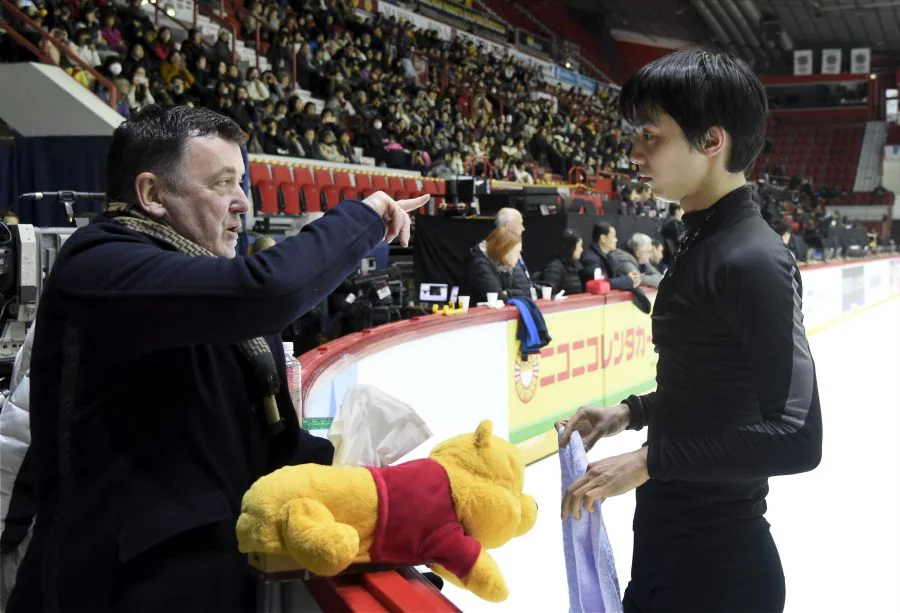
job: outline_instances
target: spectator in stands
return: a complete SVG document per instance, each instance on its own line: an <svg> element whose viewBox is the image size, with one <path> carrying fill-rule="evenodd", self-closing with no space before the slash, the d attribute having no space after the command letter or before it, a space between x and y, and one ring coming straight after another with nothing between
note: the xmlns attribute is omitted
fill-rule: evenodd
<svg viewBox="0 0 900 613"><path fill-rule="evenodd" d="M262 80L260 70L255 67L249 67L247 70L245 83L247 87L249 98L255 105L269 100L271 94L268 85Z"/></svg>
<svg viewBox="0 0 900 613"><path fill-rule="evenodd" d="M194 80L194 76L187 68L184 57L181 53L176 51L171 54L168 60L161 65L160 71L163 81L166 85L171 85L173 79L177 77L181 79L186 90L189 90L193 86Z"/></svg>
<svg viewBox="0 0 900 613"><path fill-rule="evenodd" d="M468 293L476 303L485 301L488 293L497 293L501 299L506 300L512 297L523 296L531 297L532 284L519 264L522 247L522 237L506 227L498 227L493 230L484 243L472 248L466 263Z"/></svg>
<svg viewBox="0 0 900 613"><path fill-rule="evenodd" d="M128 104L132 113L136 113L147 106L155 104L155 101L150 91L148 78L143 67L138 67L135 72L128 95Z"/></svg>
<svg viewBox="0 0 900 613"><path fill-rule="evenodd" d="M128 56L122 64L122 73L123 78L131 79L139 67L144 69L145 74L149 75L152 67L149 59L145 55L145 51L144 46L140 43L132 43Z"/></svg>
<svg viewBox="0 0 900 613"><path fill-rule="evenodd" d="M381 192L362 202L344 202L273 248L250 257L235 257L240 215L250 209L239 180L244 172L239 126L205 109L151 107L118 127L113 136L106 170L110 208L101 219L76 231L61 250L41 295L31 366L30 425L38 506L34 532L6 612L12 613L75 608L88 611L190 611L243 612L255 610L254 579L248 574L246 556L238 551L234 528L244 492L260 477L286 464L331 463L333 452L329 441L312 436L300 428L286 385L280 331L336 288L377 244L399 237L407 243L411 211L424 204L428 197L396 203ZM166 400L140 391L149 380L166 384ZM70 332L73 321L82 332Z"/></svg>
<svg viewBox="0 0 900 613"><path fill-rule="evenodd" d="M91 37L91 33L86 29L81 29L76 34L76 52L81 60L91 67L97 67L101 65L101 60L95 44Z"/></svg>
<svg viewBox="0 0 900 613"><path fill-rule="evenodd" d="M617 230L609 223L598 223L593 226L592 237L592 244L584 252L581 259L582 267L582 277L585 282L595 279L595 270L599 270L603 278L609 280L611 288L622 290L636 288L641 284L641 276L636 270L626 271L613 252L617 249Z"/></svg>
<svg viewBox="0 0 900 613"><path fill-rule="evenodd" d="M223 62L227 65L230 65L233 59L231 36L229 32L223 29L219 33L218 37L214 45L211 53L212 57L210 59L216 62Z"/></svg>
<svg viewBox="0 0 900 613"><path fill-rule="evenodd" d="M640 284L653 287L658 287L663 275L650 262L652 251L652 241L648 235L641 233L635 233L627 241L628 250L616 249L613 253L625 272L637 271L640 275Z"/></svg>
<svg viewBox="0 0 900 613"><path fill-rule="evenodd" d="M199 59L202 57L208 59L202 32L196 29L190 29L186 38L181 44L180 51L185 58L187 65L191 68L196 67Z"/></svg>
<svg viewBox="0 0 900 613"><path fill-rule="evenodd" d="M150 50L158 62L162 63L167 61L175 49L175 44L173 39L171 30L167 27L160 28L155 39L150 46Z"/></svg>
<svg viewBox="0 0 900 613"><path fill-rule="evenodd" d="M583 240L577 231L572 229L566 229L563 234L558 256L549 263L540 276L540 285L551 287L554 297L562 290L568 295L583 293L584 289L581 273L582 267L580 260L583 250Z"/></svg>
<svg viewBox="0 0 900 613"><path fill-rule="evenodd" d="M101 30L101 34L107 47L112 50L117 51L121 51L125 48L122 34L117 25L117 18L115 13L108 13L104 20L104 26Z"/></svg>

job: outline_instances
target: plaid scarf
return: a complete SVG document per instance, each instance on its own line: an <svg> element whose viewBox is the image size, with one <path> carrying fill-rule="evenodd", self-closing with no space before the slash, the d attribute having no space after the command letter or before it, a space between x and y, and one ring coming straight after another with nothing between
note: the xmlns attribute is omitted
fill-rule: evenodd
<svg viewBox="0 0 900 613"><path fill-rule="evenodd" d="M283 422L279 414L275 397L280 388L280 380L273 355L265 338L257 337L240 342L237 346L238 354L253 379L254 387L262 391L262 400L271 434L279 432L283 427ZM136 207L125 203L110 203L103 216L134 231L165 242L183 254L194 257L217 257L214 253L179 234L165 222L151 218Z"/></svg>

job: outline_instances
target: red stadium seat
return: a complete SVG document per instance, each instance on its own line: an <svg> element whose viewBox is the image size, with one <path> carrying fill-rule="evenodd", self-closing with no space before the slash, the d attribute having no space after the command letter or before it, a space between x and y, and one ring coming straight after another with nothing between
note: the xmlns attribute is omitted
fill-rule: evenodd
<svg viewBox="0 0 900 613"><path fill-rule="evenodd" d="M329 185L321 188L323 205L322 210L324 211L337 205L341 202L340 188L333 185Z"/></svg>
<svg viewBox="0 0 900 613"><path fill-rule="evenodd" d="M287 215L299 215L303 212L299 193L296 184L287 182L282 182L279 187L281 194L281 199L283 206L283 212Z"/></svg>
<svg viewBox="0 0 900 613"><path fill-rule="evenodd" d="M344 187L340 189L341 200L355 200L359 199L359 193L355 187Z"/></svg>
<svg viewBox="0 0 900 613"><path fill-rule="evenodd" d="M250 171L251 185L255 185L262 180L269 180L272 178L270 172L268 164L257 162L250 162Z"/></svg>
<svg viewBox="0 0 900 613"><path fill-rule="evenodd" d="M260 213L273 215L279 213L279 203L277 185L272 179L259 179L254 187L257 198L255 198L256 210Z"/></svg>
<svg viewBox="0 0 900 613"><path fill-rule="evenodd" d="M319 169L315 171L315 184L321 187L328 185L332 185L333 181L331 171L326 169Z"/></svg>
<svg viewBox="0 0 900 613"><path fill-rule="evenodd" d="M378 191L390 192L390 190L387 177L383 175L374 175L372 179L372 186Z"/></svg>
<svg viewBox="0 0 900 613"><path fill-rule="evenodd" d="M272 177L277 184L288 183L293 183L294 179L290 167L282 165L274 165L271 167Z"/></svg>
<svg viewBox="0 0 900 613"><path fill-rule="evenodd" d="M350 187L353 185L351 181L349 173L341 171L336 171L333 173L334 185L341 187Z"/></svg>
<svg viewBox="0 0 900 613"><path fill-rule="evenodd" d="M316 184L311 169L307 167L296 167L294 170L294 183L299 186Z"/></svg>
<svg viewBox="0 0 900 613"><path fill-rule="evenodd" d="M324 210L322 206L321 192L319 187L315 185L306 185L302 187L302 196L305 206L304 210L308 213L320 212Z"/></svg>

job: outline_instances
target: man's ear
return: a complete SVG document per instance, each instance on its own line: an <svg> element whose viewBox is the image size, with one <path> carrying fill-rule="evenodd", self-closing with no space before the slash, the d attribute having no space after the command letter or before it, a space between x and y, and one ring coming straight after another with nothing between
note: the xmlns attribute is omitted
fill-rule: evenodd
<svg viewBox="0 0 900 613"><path fill-rule="evenodd" d="M701 152L710 157L715 157L726 152L728 144L728 134L721 126L713 126L707 132L701 145Z"/></svg>
<svg viewBox="0 0 900 613"><path fill-rule="evenodd" d="M163 218L166 213L165 207L163 205L163 188L162 181L160 177L151 172L143 172L138 175L135 180L135 190L137 197L138 203L143 211L152 217L159 218Z"/></svg>

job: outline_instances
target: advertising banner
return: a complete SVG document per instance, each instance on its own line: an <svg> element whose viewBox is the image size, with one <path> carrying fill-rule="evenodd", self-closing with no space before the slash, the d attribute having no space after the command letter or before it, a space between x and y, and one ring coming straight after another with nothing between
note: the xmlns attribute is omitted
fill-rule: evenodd
<svg viewBox="0 0 900 613"><path fill-rule="evenodd" d="M551 46L550 39L527 31L520 28L516 30L516 45L522 48L549 56L551 52Z"/></svg>
<svg viewBox="0 0 900 613"><path fill-rule="evenodd" d="M655 368L656 356L652 346L650 317L627 301L600 308L574 310L550 314L545 319L552 342L538 353L522 358L517 337L518 321L507 322L509 423L510 441L518 445L528 463L555 452L557 446L553 423L570 415L582 405L604 406L619 403L627 394L649 391L655 386Z"/></svg>
<svg viewBox="0 0 900 613"><path fill-rule="evenodd" d="M378 0L352 0L352 5L354 9L363 11L370 14L376 14L378 11Z"/></svg>
<svg viewBox="0 0 900 613"><path fill-rule="evenodd" d="M842 267L842 308L845 313L853 310L862 306L866 303L865 288L865 283L863 266L854 266Z"/></svg>
<svg viewBox="0 0 900 613"><path fill-rule="evenodd" d="M505 36L507 33L507 28L503 23L496 21L477 11L471 9L458 3L441 0L420 0L421 3L429 7L471 22Z"/></svg>

